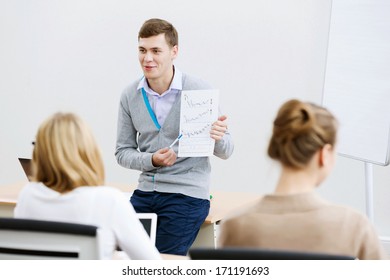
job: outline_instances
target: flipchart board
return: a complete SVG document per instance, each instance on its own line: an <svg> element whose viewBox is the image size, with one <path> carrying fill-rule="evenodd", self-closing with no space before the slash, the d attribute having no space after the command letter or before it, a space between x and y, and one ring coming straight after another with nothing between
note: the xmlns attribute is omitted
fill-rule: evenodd
<svg viewBox="0 0 390 280"><path fill-rule="evenodd" d="M323 96L323 105L335 114L340 124L338 138L338 152L342 155L378 165L389 165L390 93L390 0L333 0L330 23L328 49Z"/></svg>

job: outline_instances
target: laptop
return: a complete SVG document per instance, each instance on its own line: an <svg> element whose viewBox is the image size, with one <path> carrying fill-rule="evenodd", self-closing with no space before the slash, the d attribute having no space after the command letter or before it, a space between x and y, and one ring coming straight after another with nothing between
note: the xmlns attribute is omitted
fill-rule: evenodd
<svg viewBox="0 0 390 280"><path fill-rule="evenodd" d="M19 161L21 165L28 180L30 181L30 179L32 175L32 160L27 158L18 158Z"/></svg>
<svg viewBox="0 0 390 280"><path fill-rule="evenodd" d="M211 248L190 248L189 253L190 258L194 260L352 260L356 259L355 257L343 255L336 255L324 253L304 252L299 252L283 250L258 249L256 248L240 248L221 248L217 249Z"/></svg>
<svg viewBox="0 0 390 280"><path fill-rule="evenodd" d="M156 213L136 213L136 214L144 228L148 234L153 244L155 244L156 240L157 222L157 217L158 217Z"/></svg>

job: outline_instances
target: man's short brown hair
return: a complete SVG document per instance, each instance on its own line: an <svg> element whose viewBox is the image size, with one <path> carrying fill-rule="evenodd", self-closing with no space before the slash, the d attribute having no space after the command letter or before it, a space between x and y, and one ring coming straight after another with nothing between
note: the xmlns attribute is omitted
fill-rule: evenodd
<svg viewBox="0 0 390 280"><path fill-rule="evenodd" d="M165 34L165 38L168 44L172 47L176 45L178 45L178 35L177 31L174 26L170 23L164 20L156 18L152 18L144 22L138 34L138 40L141 38L147 38L161 34Z"/></svg>

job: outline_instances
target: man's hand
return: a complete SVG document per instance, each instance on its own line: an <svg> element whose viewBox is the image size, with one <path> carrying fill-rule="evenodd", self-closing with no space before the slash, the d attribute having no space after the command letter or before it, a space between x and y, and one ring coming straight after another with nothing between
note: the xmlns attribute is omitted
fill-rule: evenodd
<svg viewBox="0 0 390 280"><path fill-rule="evenodd" d="M177 156L173 149L167 148L162 148L154 153L152 156L152 162L153 166L157 167L168 166L172 166L176 161Z"/></svg>
<svg viewBox="0 0 390 280"><path fill-rule="evenodd" d="M211 138L212 138L217 141L221 140L225 134L227 130L227 117L224 115L223 115L219 117L217 121L213 123L211 129L210 134Z"/></svg>

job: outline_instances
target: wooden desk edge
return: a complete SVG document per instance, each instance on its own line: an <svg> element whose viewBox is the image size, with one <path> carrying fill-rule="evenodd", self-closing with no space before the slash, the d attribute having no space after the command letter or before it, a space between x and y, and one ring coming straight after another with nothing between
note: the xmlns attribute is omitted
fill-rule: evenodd
<svg viewBox="0 0 390 280"><path fill-rule="evenodd" d="M0 205L15 206L17 201L18 200L1 200L0 203Z"/></svg>
<svg viewBox="0 0 390 280"><path fill-rule="evenodd" d="M229 192L220 191L216 190L211 190L213 197L210 201L210 211L209 215L205 218L204 224L212 224L220 221L225 218L229 215L251 204L261 196L251 193ZM0 196L0 205L11 206L16 205L17 201L17 194L27 182L21 182L6 186L0 186L0 188L11 188L12 195L7 194L5 198ZM106 183L107 186L111 186L116 188L126 193L131 193L136 189L136 185L131 184L115 183ZM235 202L233 207L231 207L229 199ZM227 202L223 200L225 200L228 193L229 198ZM226 210L225 203L228 206ZM11 197L15 194L15 198Z"/></svg>

